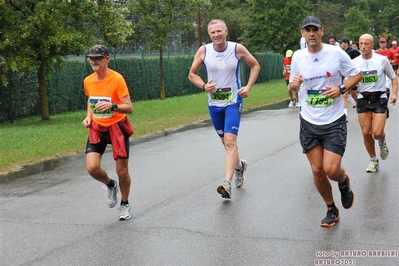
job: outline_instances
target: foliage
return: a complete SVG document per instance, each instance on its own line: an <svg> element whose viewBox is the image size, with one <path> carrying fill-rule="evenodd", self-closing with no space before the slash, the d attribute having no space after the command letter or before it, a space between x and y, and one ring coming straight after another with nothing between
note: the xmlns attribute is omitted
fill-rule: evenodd
<svg viewBox="0 0 399 266"><path fill-rule="evenodd" d="M165 99L164 70L163 60L164 48L168 43L169 38L168 38L171 33L178 30L184 30L193 28L192 19L193 21L193 14L195 14L196 6L191 0L171 0L159 1L138 0L130 2L130 8L132 12L139 17L139 22L132 25L136 34L132 37L136 40L144 42L149 44L151 51L158 51L160 54L160 99Z"/></svg>
<svg viewBox="0 0 399 266"><path fill-rule="evenodd" d="M244 45L253 50L262 50L266 49L275 51L283 54L288 49L293 49L299 46L299 41L301 36L299 30L304 17L310 14L311 10L309 1L269 0L249 0L248 14L243 20L244 31L241 40Z"/></svg>
<svg viewBox="0 0 399 266"><path fill-rule="evenodd" d="M365 33L370 33L372 34L371 28L372 24L371 20L366 18L365 13L362 11L357 7L351 7L348 12L345 16L347 24L347 27L345 27L344 34L346 37L352 40L358 40L360 36L364 34Z"/></svg>
<svg viewBox="0 0 399 266"><path fill-rule="evenodd" d="M14 71L25 72L33 71L37 73L43 121L49 119L49 115L47 99L47 89L44 78L54 73L54 68L60 68L68 54L82 54L90 46L99 42L112 46L116 45L124 41L132 32L129 21L125 20L127 9L122 7L116 8L113 0L60 0L56 1L14 0L3 0L0 5L0 53L4 58L5 65L1 74L1 81L7 85L7 74Z"/></svg>

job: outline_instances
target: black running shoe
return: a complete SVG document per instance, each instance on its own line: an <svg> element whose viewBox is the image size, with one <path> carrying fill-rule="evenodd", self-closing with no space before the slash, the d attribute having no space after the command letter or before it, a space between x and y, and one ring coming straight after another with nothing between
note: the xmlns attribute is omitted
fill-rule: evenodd
<svg viewBox="0 0 399 266"><path fill-rule="evenodd" d="M339 212L337 208L333 208L329 207L327 212L326 217L322 220L320 225L323 227L331 227L335 225L340 219L339 214Z"/></svg>
<svg viewBox="0 0 399 266"><path fill-rule="evenodd" d="M340 192L341 192L341 201L344 208L347 209L351 208L353 204L354 200L355 197L350 185L350 179L348 174L346 172L346 177L343 185L338 184Z"/></svg>

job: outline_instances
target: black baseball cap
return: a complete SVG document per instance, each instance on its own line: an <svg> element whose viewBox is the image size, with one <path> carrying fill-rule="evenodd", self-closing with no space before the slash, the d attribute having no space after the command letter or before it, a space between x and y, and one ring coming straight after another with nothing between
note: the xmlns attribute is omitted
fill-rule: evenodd
<svg viewBox="0 0 399 266"><path fill-rule="evenodd" d="M95 45L89 49L89 55L88 53L87 57L105 57L109 55L109 50L106 46L102 45Z"/></svg>
<svg viewBox="0 0 399 266"><path fill-rule="evenodd" d="M322 28L322 25L320 21L317 17L313 16L310 16L306 17L303 21L302 25L302 29L308 26L314 26L318 28Z"/></svg>
<svg viewBox="0 0 399 266"><path fill-rule="evenodd" d="M350 44L350 40L348 39L349 38L343 37L338 41L339 43L344 42L348 44Z"/></svg>

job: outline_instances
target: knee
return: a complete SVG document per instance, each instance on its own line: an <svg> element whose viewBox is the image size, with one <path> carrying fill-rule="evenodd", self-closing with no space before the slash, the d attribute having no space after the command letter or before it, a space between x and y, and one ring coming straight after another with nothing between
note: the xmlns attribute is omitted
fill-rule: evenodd
<svg viewBox="0 0 399 266"><path fill-rule="evenodd" d="M117 169L117 172L116 170L117 175L120 180L124 180L128 178L129 178L129 174L128 169L127 167L122 167L124 168Z"/></svg>
<svg viewBox="0 0 399 266"><path fill-rule="evenodd" d="M100 167L93 165L88 165L86 166L88 173L92 176L97 176L100 172Z"/></svg>

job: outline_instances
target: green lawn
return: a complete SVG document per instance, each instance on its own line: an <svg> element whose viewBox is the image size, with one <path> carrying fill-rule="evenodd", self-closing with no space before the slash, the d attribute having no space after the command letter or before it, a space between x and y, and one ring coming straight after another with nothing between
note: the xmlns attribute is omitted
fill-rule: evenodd
<svg viewBox="0 0 399 266"><path fill-rule="evenodd" d="M87 129L83 127L81 123L86 115L86 111L78 111L53 116L47 121L41 121L41 117L31 117L11 124L7 123L0 125L0 174L18 170L21 166L39 161L44 159L53 158L84 151L87 138ZM157 100L133 102L134 112L128 116L136 133L131 138L139 138L146 135L177 127L202 121L209 118L205 92L193 95ZM289 98L284 80L274 80L269 82L255 85L248 98L244 100L244 111L277 102Z"/></svg>

